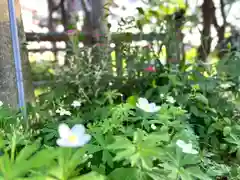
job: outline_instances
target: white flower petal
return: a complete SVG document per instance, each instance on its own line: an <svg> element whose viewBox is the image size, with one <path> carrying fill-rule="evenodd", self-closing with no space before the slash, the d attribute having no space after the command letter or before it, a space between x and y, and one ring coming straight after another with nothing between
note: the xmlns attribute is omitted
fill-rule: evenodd
<svg viewBox="0 0 240 180"><path fill-rule="evenodd" d="M58 130L60 138L67 138L71 133L71 131L67 124L63 123L59 125Z"/></svg>
<svg viewBox="0 0 240 180"><path fill-rule="evenodd" d="M71 112L70 111L66 111L65 110L64 115L66 115L70 116L71 114Z"/></svg>
<svg viewBox="0 0 240 180"><path fill-rule="evenodd" d="M184 147L184 148L188 149L192 149L192 144L190 143L186 143Z"/></svg>
<svg viewBox="0 0 240 180"><path fill-rule="evenodd" d="M80 107L81 106L81 102L79 101L74 100L72 104L70 104L74 107Z"/></svg>
<svg viewBox="0 0 240 180"><path fill-rule="evenodd" d="M167 96L167 97L166 101L173 104L174 103L176 102L174 98L171 96Z"/></svg>
<svg viewBox="0 0 240 180"><path fill-rule="evenodd" d="M198 154L198 151L194 149L192 149L191 152L191 154Z"/></svg>
<svg viewBox="0 0 240 180"><path fill-rule="evenodd" d="M156 130L158 128L154 125L156 124L151 124L151 128L154 130Z"/></svg>
<svg viewBox="0 0 240 180"><path fill-rule="evenodd" d="M151 111L152 112L156 112L160 110L160 106L156 106L156 104L155 103L151 103L150 102L149 107Z"/></svg>
<svg viewBox="0 0 240 180"><path fill-rule="evenodd" d="M136 104L137 107L145 111L145 112L149 112L152 113L156 112L160 110L160 106L156 106L156 104L154 103L149 103L147 99L145 98L139 98L137 103Z"/></svg>
<svg viewBox="0 0 240 180"><path fill-rule="evenodd" d="M151 109L155 109L156 108L156 104L154 103L149 103L149 108Z"/></svg>
<svg viewBox="0 0 240 180"><path fill-rule="evenodd" d="M62 108L60 108L56 110L57 111L55 112L60 114L60 116L66 115L70 116L71 114L71 112L66 110Z"/></svg>
<svg viewBox="0 0 240 180"><path fill-rule="evenodd" d="M141 107L139 103L136 103L136 105L138 108L142 108Z"/></svg>
<svg viewBox="0 0 240 180"><path fill-rule="evenodd" d="M70 143L67 139L59 138L59 140L58 138L56 142L58 146L65 147L72 147L72 143Z"/></svg>
<svg viewBox="0 0 240 180"><path fill-rule="evenodd" d="M162 108L160 106L156 106L155 109L155 111L158 111Z"/></svg>
<svg viewBox="0 0 240 180"><path fill-rule="evenodd" d="M178 145L182 150L182 152L189 154L196 154L199 152L197 150L193 149L192 144L193 143L185 143L185 142L181 140L177 140L176 145L177 143L177 147Z"/></svg>
<svg viewBox="0 0 240 180"><path fill-rule="evenodd" d="M140 98L138 99L138 103L140 106L144 105L142 106L149 104L148 100L145 98Z"/></svg>
<svg viewBox="0 0 240 180"><path fill-rule="evenodd" d="M58 138L56 142L58 146L63 147L82 147L77 143L72 143L66 139L64 139L60 138L59 140Z"/></svg>
<svg viewBox="0 0 240 180"><path fill-rule="evenodd" d="M77 124L73 126L71 130L72 133L77 136L83 136L85 132L85 127L81 124Z"/></svg>
<svg viewBox="0 0 240 180"><path fill-rule="evenodd" d="M181 140L177 140L176 145L180 147L180 148L184 148L186 144L185 142Z"/></svg>
<svg viewBox="0 0 240 180"><path fill-rule="evenodd" d="M91 136L88 134L84 134L83 136L79 137L78 141L78 145L79 147L83 146L88 143L91 139Z"/></svg>
<svg viewBox="0 0 240 180"><path fill-rule="evenodd" d="M194 149L184 148L181 150L185 153L190 154L199 154L197 153L199 152Z"/></svg>

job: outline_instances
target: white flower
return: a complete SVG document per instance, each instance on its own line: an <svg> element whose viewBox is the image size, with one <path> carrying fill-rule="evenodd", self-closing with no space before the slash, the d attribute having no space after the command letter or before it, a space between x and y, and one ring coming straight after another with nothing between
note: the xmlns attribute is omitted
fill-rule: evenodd
<svg viewBox="0 0 240 180"><path fill-rule="evenodd" d="M156 106L156 104L154 103L149 103L147 99L145 98L139 98L137 103L136 106L141 109L147 112L151 112L151 113L159 111L161 107L160 106Z"/></svg>
<svg viewBox="0 0 240 180"><path fill-rule="evenodd" d="M56 110L56 113L60 114L60 116L66 115L70 116L71 114L71 112L64 109L62 108L60 108Z"/></svg>
<svg viewBox="0 0 240 180"><path fill-rule="evenodd" d="M162 99L164 96L164 94L161 93L160 96Z"/></svg>
<svg viewBox="0 0 240 180"><path fill-rule="evenodd" d="M81 106L81 102L79 101L74 100L72 104L70 105L74 107L74 108L79 107Z"/></svg>
<svg viewBox="0 0 240 180"><path fill-rule="evenodd" d="M167 96L166 99L167 102L172 103L172 104L176 102L172 96Z"/></svg>
<svg viewBox="0 0 240 180"><path fill-rule="evenodd" d="M220 87L224 89L226 89L232 87L234 84L231 82L226 82L228 83L224 83L220 84Z"/></svg>
<svg viewBox="0 0 240 180"><path fill-rule="evenodd" d="M56 140L57 145L61 146L62 147L81 147L88 143L90 141L91 137L90 135L85 133L85 127L81 124L77 124L72 127L72 129L69 128L68 125L64 124L60 124L58 128L60 138Z"/></svg>
<svg viewBox="0 0 240 180"><path fill-rule="evenodd" d="M3 102L1 100L0 103L0 107L3 106Z"/></svg>
<svg viewBox="0 0 240 180"><path fill-rule="evenodd" d="M198 151L194 149L193 148L191 143L185 143L185 142L181 140L177 140L176 145L182 149L182 152L189 154L198 154Z"/></svg>
<svg viewBox="0 0 240 180"><path fill-rule="evenodd" d="M151 128L154 130L156 130L157 126L156 128L155 124L151 124Z"/></svg>

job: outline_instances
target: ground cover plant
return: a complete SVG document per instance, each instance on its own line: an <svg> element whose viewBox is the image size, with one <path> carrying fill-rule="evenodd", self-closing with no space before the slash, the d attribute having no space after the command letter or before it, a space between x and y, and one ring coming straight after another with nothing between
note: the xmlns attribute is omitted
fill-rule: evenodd
<svg viewBox="0 0 240 180"><path fill-rule="evenodd" d="M26 120L19 112L9 108L6 104L0 103L0 178L6 180L109 180L206 180L223 179L240 180L240 121L239 94L240 72L238 68L240 60L238 52L226 54L217 62L213 64L194 62L176 64L172 63L163 64L160 57L161 47L154 51L156 44L152 42L143 47L133 47L123 42L119 44L120 55L124 61L123 65L127 67L120 77L110 65L117 63L109 61L109 56L116 56L117 52L106 53L105 45L88 48L79 48L78 31L70 30L69 35L71 41L69 53L66 57L68 61L67 65L55 68L51 66L51 70L45 71L37 67L38 71L34 77L38 80L47 79L55 82L45 86L43 92L39 93L36 104L29 104L27 108L28 116ZM150 10L145 12L139 7L140 17L137 21L137 26L141 31L143 24L149 22L152 16L158 16L157 11ZM162 15L158 23L164 23ZM165 41L171 41L170 34ZM169 29L169 33L175 31Z"/></svg>

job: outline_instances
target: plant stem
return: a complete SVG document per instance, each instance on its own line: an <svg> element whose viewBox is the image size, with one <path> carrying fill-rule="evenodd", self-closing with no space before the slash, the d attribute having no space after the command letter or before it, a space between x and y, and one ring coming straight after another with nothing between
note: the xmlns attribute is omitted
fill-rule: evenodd
<svg viewBox="0 0 240 180"><path fill-rule="evenodd" d="M12 139L11 152L11 162L13 162L15 158L15 154L16 144L16 135L14 131Z"/></svg>

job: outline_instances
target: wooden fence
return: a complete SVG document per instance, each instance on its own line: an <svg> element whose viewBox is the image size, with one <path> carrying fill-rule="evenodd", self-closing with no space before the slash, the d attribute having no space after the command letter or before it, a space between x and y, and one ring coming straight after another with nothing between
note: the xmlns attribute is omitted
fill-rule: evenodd
<svg viewBox="0 0 240 180"><path fill-rule="evenodd" d="M164 39L164 34L154 33L144 34L138 33L140 34L124 33L116 33L111 35L111 43L112 43L116 44L112 51L115 51L115 59L116 75L120 75L119 76L123 75L124 70L123 65L123 57L122 57L120 52L121 50L121 46L122 42L129 43L133 42L146 41L150 42L155 41L160 41ZM67 33L63 33L51 32L46 34L42 33L26 33L26 38L27 42L50 42L54 43L58 42L65 41L65 42L69 40L69 37ZM38 52L51 51L55 54L59 51L64 51L67 49L63 48L53 48L49 49L45 48L40 48L38 49L28 49L29 52ZM127 67L131 67L131 65L133 62L127 59L126 61ZM83 41L84 37L85 37L83 33L79 35L79 41ZM141 51L141 49L138 50Z"/></svg>

